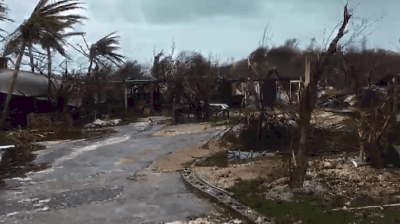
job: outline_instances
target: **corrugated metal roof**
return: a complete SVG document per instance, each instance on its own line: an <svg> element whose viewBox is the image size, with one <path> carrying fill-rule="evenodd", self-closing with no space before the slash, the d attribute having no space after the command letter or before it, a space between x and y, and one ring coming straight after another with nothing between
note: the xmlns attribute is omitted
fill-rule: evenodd
<svg viewBox="0 0 400 224"><path fill-rule="evenodd" d="M47 95L48 81L47 77L40 74L27 71L20 70L18 74L16 85L13 94L14 95L32 97L46 97ZM8 90L14 71L13 69L2 68L0 71L0 92L7 94ZM80 106L81 102L81 99L69 99L68 105L73 106ZM61 83L61 79L56 77L52 79L56 86L57 86Z"/></svg>
<svg viewBox="0 0 400 224"><path fill-rule="evenodd" d="M19 71L15 88L13 93L14 95L34 97L39 96L47 96L47 89L48 81L46 77L40 74L26 71ZM14 71L13 69L8 69L4 68L0 70L0 92L7 93L9 86L11 82Z"/></svg>

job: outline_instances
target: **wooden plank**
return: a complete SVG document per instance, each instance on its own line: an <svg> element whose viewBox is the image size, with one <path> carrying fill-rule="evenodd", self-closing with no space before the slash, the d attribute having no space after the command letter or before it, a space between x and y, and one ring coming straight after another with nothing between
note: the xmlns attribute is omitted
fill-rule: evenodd
<svg viewBox="0 0 400 224"><path fill-rule="evenodd" d="M15 145L8 145L6 146L0 146L0 150L8 149L9 148L15 148Z"/></svg>

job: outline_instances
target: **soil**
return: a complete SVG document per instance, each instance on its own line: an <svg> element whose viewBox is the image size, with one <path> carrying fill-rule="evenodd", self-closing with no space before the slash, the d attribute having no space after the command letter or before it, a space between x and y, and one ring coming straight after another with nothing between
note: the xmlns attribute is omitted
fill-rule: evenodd
<svg viewBox="0 0 400 224"><path fill-rule="evenodd" d="M157 170L162 172L171 171L178 171L190 166L196 159L214 152L220 151L225 149L219 147L216 142L210 142L208 148L203 147L204 143L197 144L182 148L171 153L166 155L160 156L153 160L153 162L150 167Z"/></svg>

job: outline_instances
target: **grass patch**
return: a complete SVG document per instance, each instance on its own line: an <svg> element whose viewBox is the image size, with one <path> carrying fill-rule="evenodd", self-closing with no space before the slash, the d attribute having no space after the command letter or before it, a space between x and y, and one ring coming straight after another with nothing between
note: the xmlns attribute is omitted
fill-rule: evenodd
<svg viewBox="0 0 400 224"><path fill-rule="evenodd" d="M222 126L226 126L230 125L237 124L239 119L241 118L237 117L231 117L228 119L223 119L222 117L218 116L213 116L209 119L209 123L210 121L212 127Z"/></svg>
<svg viewBox="0 0 400 224"><path fill-rule="evenodd" d="M198 164L197 165L197 166L201 166L205 167L210 166L223 167L227 167L228 165L228 156L227 151L222 151L215 153L215 154L204 161Z"/></svg>
<svg viewBox="0 0 400 224"><path fill-rule="evenodd" d="M164 120L162 124L165 124L167 126L171 126L175 125L175 120L172 118L168 118L170 119L166 119L165 122Z"/></svg>
<svg viewBox="0 0 400 224"><path fill-rule="evenodd" d="M247 159L236 160L230 161L228 159L228 151L224 150L225 151L220 151L216 153L203 162L199 164L196 165L205 167L209 166L224 167L226 167L229 165L234 164L244 164L252 162L261 161L266 160L264 161L278 160L282 160L281 156L267 157L260 156L256 157Z"/></svg>
<svg viewBox="0 0 400 224"><path fill-rule="evenodd" d="M275 218L276 223L293 223L301 220L304 223L330 223L334 224L339 223L395 223L400 221L400 208L389 208L382 211L378 210L352 211L339 211L331 212L330 210L335 207L343 207L343 198L339 196L334 197L327 201L323 200L322 195L294 193L294 201L274 200L266 199L263 193L269 190L268 188L264 186L264 180L260 179L239 182L229 189L237 200L253 209L266 217Z"/></svg>
<svg viewBox="0 0 400 224"><path fill-rule="evenodd" d="M260 213L266 216L275 218L276 223L292 223L300 220L304 223L348 223L355 220L355 215L349 212L337 212L333 213L325 212L327 207L325 205L321 205L321 199L315 195L295 195L295 201L291 202L280 200L267 200L263 194L261 194L267 190L263 185L263 180L259 179L258 180L244 181L239 182L229 189L239 201Z"/></svg>

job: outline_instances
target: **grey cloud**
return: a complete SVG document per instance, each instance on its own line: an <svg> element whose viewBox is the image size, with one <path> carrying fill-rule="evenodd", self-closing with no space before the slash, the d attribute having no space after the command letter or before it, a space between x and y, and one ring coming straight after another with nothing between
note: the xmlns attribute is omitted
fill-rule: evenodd
<svg viewBox="0 0 400 224"><path fill-rule="evenodd" d="M147 22L159 24L172 23L183 23L188 22L205 17L223 16L242 17L251 17L259 15L262 4L262 0L245 0L247 1L239 0L196 0L192 1L184 0L142 0L140 3L140 8L144 18Z"/></svg>

